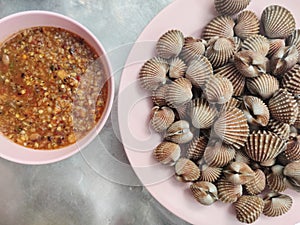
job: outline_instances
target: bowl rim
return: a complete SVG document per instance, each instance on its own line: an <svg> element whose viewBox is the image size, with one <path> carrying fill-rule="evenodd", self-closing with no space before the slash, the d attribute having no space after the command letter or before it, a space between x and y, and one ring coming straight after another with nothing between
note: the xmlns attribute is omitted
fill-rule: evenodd
<svg viewBox="0 0 300 225"><path fill-rule="evenodd" d="M63 160L72 156L80 151L89 145L96 137L103 128L107 121L110 115L114 100L115 84L112 69L111 63L108 56L106 51L102 44L98 39L90 30L80 23L73 19L65 15L56 12L43 10L28 10L11 14L4 17L0 19L0 24L19 17L34 16L41 16L54 17L59 19L64 20L78 28L84 32L96 45L101 51L99 56L104 64L105 69L107 78L108 88L107 100L105 108L99 120L96 124L85 136L81 138L73 144L58 149L48 150L37 150L19 145L10 140L2 134L0 133L1 136L11 142L14 147L23 151L25 150L31 152L30 154L51 154L51 152L64 151L65 149L74 148L74 149L66 153L50 159L23 159L22 157L18 158L3 153L0 147L0 157L9 161L22 164L33 165L39 165L53 163ZM63 28L65 29L81 37L83 35L79 33L67 28ZM88 44L93 47L99 53L96 49L94 45L90 43L92 41L87 41ZM0 43L5 40L9 39L9 36L0 40ZM24 29L29 28L31 26L25 26ZM60 26L51 25L54 27L58 27ZM33 24L31 27L36 27ZM51 24L49 21L49 27ZM13 35L14 33L9 34Z"/></svg>

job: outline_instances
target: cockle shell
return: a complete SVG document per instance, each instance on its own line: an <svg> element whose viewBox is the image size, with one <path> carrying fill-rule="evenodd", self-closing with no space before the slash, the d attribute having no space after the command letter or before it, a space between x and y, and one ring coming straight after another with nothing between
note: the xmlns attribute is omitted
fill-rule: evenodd
<svg viewBox="0 0 300 225"><path fill-rule="evenodd" d="M281 48L285 46L285 40L283 39L269 39L270 48L267 56L270 58Z"/></svg>
<svg viewBox="0 0 300 225"><path fill-rule="evenodd" d="M219 111L228 110L230 108L235 107L239 108L241 105L241 101L237 99L232 97L229 101L222 105L221 106Z"/></svg>
<svg viewBox="0 0 300 225"><path fill-rule="evenodd" d="M167 142L165 141L161 143L160 143L154 150L153 154L155 159L159 162L163 164L166 164L171 166L175 164L175 163L179 158L181 153L181 149L179 145L171 142Z"/></svg>
<svg viewBox="0 0 300 225"><path fill-rule="evenodd" d="M208 139L206 137L202 136L198 137L195 137L192 141L187 150L186 157L191 160L196 162L196 161L200 160L203 156L205 149L208 143Z"/></svg>
<svg viewBox="0 0 300 225"><path fill-rule="evenodd" d="M204 160L205 159L203 159L199 161L199 163L200 175L199 180L203 181L214 182L221 176L222 172L222 168L209 166Z"/></svg>
<svg viewBox="0 0 300 225"><path fill-rule="evenodd" d="M278 76L283 74L288 71L297 63L298 59L298 51L296 47L297 46L291 45L293 46L282 47L274 54L273 55L270 61L270 68L273 75Z"/></svg>
<svg viewBox="0 0 300 225"><path fill-rule="evenodd" d="M253 35L244 40L241 47L243 51L244 50L251 50L255 52L259 52L261 55L266 56L267 56L268 53L270 48L270 44L269 40L265 37L261 35Z"/></svg>
<svg viewBox="0 0 300 225"><path fill-rule="evenodd" d="M239 148L243 146L247 139L249 132L249 128L247 122L247 120L244 114L240 109L236 108L229 108L229 109L220 113L219 117L214 124L214 130L217 135L227 144L232 145L237 148Z"/></svg>
<svg viewBox="0 0 300 225"><path fill-rule="evenodd" d="M268 130L276 134L281 138L285 140L287 140L289 138L290 130L290 125L273 119L270 119L268 126Z"/></svg>
<svg viewBox="0 0 300 225"><path fill-rule="evenodd" d="M206 148L204 154L204 159L207 164L212 167L222 167L228 164L235 156L235 149L232 147L224 144L223 145L221 141L210 141L210 143Z"/></svg>
<svg viewBox="0 0 300 225"><path fill-rule="evenodd" d="M239 52L235 54L234 58L234 62L236 67L240 73L246 77L251 78L256 77L267 72L267 61L269 60L258 52L256 52L249 50L243 50Z"/></svg>
<svg viewBox="0 0 300 225"><path fill-rule="evenodd" d="M249 136L245 146L245 151L249 157L253 160L258 162L262 162L266 161L270 159L274 159L277 155L284 151L286 147L286 145L285 141L280 138L275 134L269 131L254 131Z"/></svg>
<svg viewBox="0 0 300 225"><path fill-rule="evenodd" d="M215 7L218 13L222 15L233 15L238 13L244 9L249 5L250 1L251 0L214 0Z"/></svg>
<svg viewBox="0 0 300 225"><path fill-rule="evenodd" d="M298 113L295 123L293 125L295 128L300 129L300 102L298 98L297 102L298 106Z"/></svg>
<svg viewBox="0 0 300 225"><path fill-rule="evenodd" d="M204 56L201 56L196 59L191 60L188 66L186 73L186 78L188 78L194 86L199 87L203 87L206 83L209 78L209 77L213 75L213 69L211 64L209 60Z"/></svg>
<svg viewBox="0 0 300 225"><path fill-rule="evenodd" d="M206 41L202 39L197 39L193 37L186 37L184 43L184 45L180 54L180 57L187 63L194 59L197 59L199 56L204 55L206 48Z"/></svg>
<svg viewBox="0 0 300 225"><path fill-rule="evenodd" d="M159 39L156 46L156 49L158 56L163 57L161 58L169 59L173 57L177 57L181 51L184 44L184 36L181 31L177 30L169 30L169 31L162 35Z"/></svg>
<svg viewBox="0 0 300 225"><path fill-rule="evenodd" d="M250 37L259 33L260 26L260 22L259 19L254 12L247 10L240 13L237 18L236 24L234 28L234 31L237 36L243 39Z"/></svg>
<svg viewBox="0 0 300 225"><path fill-rule="evenodd" d="M236 36L234 36L233 39L234 40L236 49L235 50L236 52L240 51L240 50L242 46L242 42L241 38L240 38Z"/></svg>
<svg viewBox="0 0 300 225"><path fill-rule="evenodd" d="M289 92L295 95L300 95L300 65L298 64L296 64L296 65L283 75L282 84L283 88L287 89Z"/></svg>
<svg viewBox="0 0 300 225"><path fill-rule="evenodd" d="M273 166L273 164L274 166L276 162L276 158L272 159L270 159L266 161L260 162L260 166L269 167Z"/></svg>
<svg viewBox="0 0 300 225"><path fill-rule="evenodd" d="M257 196L250 196L244 195L240 197L234 204L237 216L236 214L236 216L239 221L243 223L252 223L257 220L260 215L263 211L264 207L264 203L263 199Z"/></svg>
<svg viewBox="0 0 300 225"><path fill-rule="evenodd" d="M211 76L205 86L205 90L204 91L206 98L209 103L214 103L223 104L229 101L233 94L233 86L229 79L219 76Z"/></svg>
<svg viewBox="0 0 300 225"><path fill-rule="evenodd" d="M216 108L210 105L209 104L205 99L201 98L202 99L197 98L197 99L192 100L190 112L190 116L192 123L195 128L206 129L211 127L216 116L218 112L217 112Z"/></svg>
<svg viewBox="0 0 300 225"><path fill-rule="evenodd" d="M163 85L159 87L155 90L153 91L151 96L152 102L156 105L162 107L160 106L165 106L167 105L165 97L166 96L166 92L168 87L168 84L164 84L166 85Z"/></svg>
<svg viewBox="0 0 300 225"><path fill-rule="evenodd" d="M283 172L284 166L280 165L275 165L271 167L271 173L267 175L267 185L269 188L271 190L275 192L282 192L286 190L287 188L287 186L284 180L284 177Z"/></svg>
<svg viewBox="0 0 300 225"><path fill-rule="evenodd" d="M246 164L250 164L250 159L248 155L243 151L245 150L237 150L236 153L234 160L236 162L242 162Z"/></svg>
<svg viewBox="0 0 300 225"><path fill-rule="evenodd" d="M169 64L170 65L169 70L169 77L172 78L176 79L184 76L185 72L187 68L187 67L184 61L177 57L176 58L172 58Z"/></svg>
<svg viewBox="0 0 300 225"><path fill-rule="evenodd" d="M231 17L227 16L218 16L211 20L206 26L202 34L204 39L206 40L210 40L212 38L216 36L221 37L232 37L234 36L234 32L233 27L234 29L235 24L234 20Z"/></svg>
<svg viewBox="0 0 300 225"><path fill-rule="evenodd" d="M299 136L293 138L288 141L286 151L285 149L285 154L288 160L293 161L300 160L300 135L297 135Z"/></svg>
<svg viewBox="0 0 300 225"><path fill-rule="evenodd" d="M154 130L159 133L163 132L164 131L174 122L175 116L173 110L168 107L163 107L161 108L157 106L156 106L152 108L152 112L150 116L150 123L153 129Z"/></svg>
<svg viewBox="0 0 300 225"><path fill-rule="evenodd" d="M193 134L190 130L190 126L188 122L184 120L180 120L175 122L167 129L165 136L165 139L172 142L180 144L187 143L193 139Z"/></svg>
<svg viewBox="0 0 300 225"><path fill-rule="evenodd" d="M279 88L279 84L278 80L274 77L270 75L266 74L262 74L261 76L250 79L247 80L246 85L248 89L250 92L251 93L255 95L259 95L263 100L270 98Z"/></svg>
<svg viewBox="0 0 300 225"><path fill-rule="evenodd" d="M139 78L140 84L144 89L152 91L156 89L160 86L166 83L167 79L166 75L169 69L169 67L168 63L164 59L157 57L155 57L145 62L141 69L139 73Z"/></svg>
<svg viewBox="0 0 300 225"><path fill-rule="evenodd" d="M255 174L255 173L246 163L240 162L231 162L226 168L223 172L227 180L236 185L241 184L245 184L247 183L254 178Z"/></svg>
<svg viewBox="0 0 300 225"><path fill-rule="evenodd" d="M288 160L284 152L283 152L276 157L278 158L276 158L279 164L285 166L293 161Z"/></svg>
<svg viewBox="0 0 300 225"><path fill-rule="evenodd" d="M254 178L250 180L250 181L245 184L245 187L248 193L252 195L256 195L259 194L265 189L266 185L266 179L265 175L263 171L259 169L258 169L254 171L255 173Z"/></svg>
<svg viewBox="0 0 300 225"><path fill-rule="evenodd" d="M300 190L300 161L293 161L286 165L283 171L283 173L285 176L285 180L288 186L289 187L294 189L299 192Z"/></svg>
<svg viewBox="0 0 300 225"><path fill-rule="evenodd" d="M276 193L272 192L272 193L267 194L264 199L265 206L264 207L263 214L267 216L272 217L280 216L284 214L289 211L292 206L293 201L291 197L285 194Z"/></svg>
<svg viewBox="0 0 300 225"><path fill-rule="evenodd" d="M265 126L268 124L270 116L268 108L262 100L256 97L252 96L244 96L243 99L243 111L247 119L247 121L251 124L263 126Z"/></svg>
<svg viewBox="0 0 300 225"><path fill-rule="evenodd" d="M300 61L300 29L297 29L287 38L286 43L287 41L287 45L292 46L290 45L295 45L298 51L298 56L299 54L298 60L298 64Z"/></svg>
<svg viewBox="0 0 300 225"><path fill-rule="evenodd" d="M176 162L175 167L176 179L183 182L195 181L199 179L200 173L200 171L198 167L195 163L188 159L184 158L181 158Z"/></svg>
<svg viewBox="0 0 300 225"><path fill-rule="evenodd" d="M274 119L284 123L291 124L295 123L298 113L298 106L296 101L291 93L290 93L285 89L280 89L274 93L273 97L269 100L268 107L270 112Z"/></svg>
<svg viewBox="0 0 300 225"><path fill-rule="evenodd" d="M167 89L165 98L168 105L171 107L175 108L185 104L191 100L193 95L192 92L192 85L190 81L188 79L184 78L178 78L170 84L169 84Z"/></svg>
<svg viewBox="0 0 300 225"><path fill-rule="evenodd" d="M266 36L270 38L287 38L295 29L295 20L293 16L290 11L283 7L278 5L272 5L265 8L262 13L261 18L262 27Z"/></svg>
<svg viewBox="0 0 300 225"><path fill-rule="evenodd" d="M199 202L204 205L210 205L214 203L218 198L218 192L216 187L213 183L202 181L201 181L191 184L190 189L195 199Z"/></svg>
<svg viewBox="0 0 300 225"><path fill-rule="evenodd" d="M219 200L220 200L225 203L232 203L237 201L240 196L241 198L243 190L242 185L235 185L233 184L225 178L220 178L222 179L218 180L216 185L218 190L218 194Z"/></svg>
<svg viewBox="0 0 300 225"><path fill-rule="evenodd" d="M190 102L186 103L186 104L176 107L175 112L176 112L175 114L175 118L179 120L183 120L187 119L189 112Z"/></svg>
<svg viewBox="0 0 300 225"><path fill-rule="evenodd" d="M238 96L242 94L244 91L244 89L246 81L245 77L238 71L233 63L229 63L224 66L219 68L214 71L216 76L221 76L226 78L232 83L234 92L233 93L234 96Z"/></svg>

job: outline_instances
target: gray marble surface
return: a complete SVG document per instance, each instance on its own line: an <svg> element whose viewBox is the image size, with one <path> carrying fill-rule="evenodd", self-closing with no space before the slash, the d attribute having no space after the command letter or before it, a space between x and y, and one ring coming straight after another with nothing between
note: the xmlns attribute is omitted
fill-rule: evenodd
<svg viewBox="0 0 300 225"><path fill-rule="evenodd" d="M57 163L39 166L19 165L0 158L0 225L104 225L109 224L118 225L135 224L139 225L144 224L187 224L170 213L155 200L139 182L129 165L121 143L115 130L110 117L106 125L99 135L89 146L79 153L68 159ZM159 11L172 2L172 0L67 0L0 0L0 17L21 11L37 9L54 11L68 16L78 21L91 30L103 44L111 59L115 77L117 84L117 88L123 66L132 45L146 25ZM112 113L116 116L116 106Z"/></svg>

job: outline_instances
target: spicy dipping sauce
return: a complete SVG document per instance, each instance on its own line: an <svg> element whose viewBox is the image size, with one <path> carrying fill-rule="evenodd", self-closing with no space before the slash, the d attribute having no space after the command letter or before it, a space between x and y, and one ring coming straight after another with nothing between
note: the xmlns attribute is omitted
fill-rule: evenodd
<svg viewBox="0 0 300 225"><path fill-rule="evenodd" d="M52 27L35 27L21 31L0 45L0 132L16 143L30 148L47 150L60 148L74 143L85 135L94 127L101 117L106 105L108 90L107 80L99 57L94 50L80 37L64 29Z"/></svg>

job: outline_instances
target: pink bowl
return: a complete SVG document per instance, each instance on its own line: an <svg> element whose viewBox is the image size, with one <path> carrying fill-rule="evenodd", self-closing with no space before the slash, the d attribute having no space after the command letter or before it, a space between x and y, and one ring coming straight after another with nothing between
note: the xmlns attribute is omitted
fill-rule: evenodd
<svg viewBox="0 0 300 225"><path fill-rule="evenodd" d="M108 86L108 97L106 107L101 118L94 128L84 137L76 142L77 143L55 150L46 151L40 150L35 150L23 147L11 141L2 135L0 135L0 156L5 159L15 162L25 164L45 164L59 161L67 158L78 152L89 144L97 135L103 127L109 115L112 106L114 94L114 81L112 77L111 67L104 48L94 35L86 28L72 19L56 13L45 11L25 11L8 16L4 18L0 19L0 41L3 41L15 33L23 29L39 26L49 26L62 28L77 34L89 43L95 50L101 58L101 60L104 66L104 70L107 74Z"/></svg>

